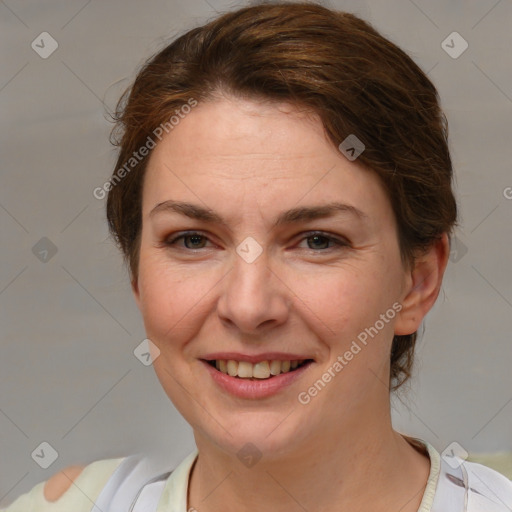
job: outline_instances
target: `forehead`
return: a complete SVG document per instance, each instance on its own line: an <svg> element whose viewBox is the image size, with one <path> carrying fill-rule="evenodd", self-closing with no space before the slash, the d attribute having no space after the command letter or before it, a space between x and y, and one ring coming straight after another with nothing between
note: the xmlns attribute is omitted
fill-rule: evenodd
<svg viewBox="0 0 512 512"><path fill-rule="evenodd" d="M189 114L185 115L160 144L160 149L176 149L179 145L179 157L184 158L195 158L200 151L202 157L231 158L238 156L247 160L252 158L281 159L300 158L319 151L319 145L323 145L325 150L334 150L325 139L319 118L314 114L287 103L266 103L255 101L221 97L214 101L200 103ZM297 146L296 141L301 139L301 144Z"/></svg>
<svg viewBox="0 0 512 512"><path fill-rule="evenodd" d="M320 120L315 116L289 104L265 104L254 101L223 98L215 101L199 104L188 114L158 143L149 160L145 178L142 215L146 217L155 204L171 199L201 202L208 205L215 203L225 209L250 204L274 210L280 206L296 206L300 202L317 204L343 200L348 203L366 204L365 208L384 206L387 199L378 176L357 163L348 161L327 138Z"/></svg>

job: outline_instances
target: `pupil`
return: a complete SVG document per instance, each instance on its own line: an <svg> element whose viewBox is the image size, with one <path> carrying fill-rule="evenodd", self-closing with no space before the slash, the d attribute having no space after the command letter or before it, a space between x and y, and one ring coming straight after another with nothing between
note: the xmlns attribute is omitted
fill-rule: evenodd
<svg viewBox="0 0 512 512"><path fill-rule="evenodd" d="M323 239L325 240L324 244L327 243L328 245L328 240L324 237L320 235L314 235L309 238L317 241ZM318 246L317 247L318 249Z"/></svg>
<svg viewBox="0 0 512 512"><path fill-rule="evenodd" d="M190 235L186 238L188 238L188 240L193 240L192 245L195 245L199 240L199 243L202 237L201 235Z"/></svg>

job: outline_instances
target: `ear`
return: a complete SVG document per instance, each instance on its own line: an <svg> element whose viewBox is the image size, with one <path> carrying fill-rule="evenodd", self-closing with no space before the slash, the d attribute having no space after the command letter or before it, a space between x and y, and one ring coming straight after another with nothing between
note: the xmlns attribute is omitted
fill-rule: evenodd
<svg viewBox="0 0 512 512"><path fill-rule="evenodd" d="M407 272L406 284L402 301L402 308L397 316L395 331L395 335L408 335L417 331L423 319L434 304L438 296L450 252L448 235L444 233L441 238L425 251L416 257L412 268Z"/></svg>

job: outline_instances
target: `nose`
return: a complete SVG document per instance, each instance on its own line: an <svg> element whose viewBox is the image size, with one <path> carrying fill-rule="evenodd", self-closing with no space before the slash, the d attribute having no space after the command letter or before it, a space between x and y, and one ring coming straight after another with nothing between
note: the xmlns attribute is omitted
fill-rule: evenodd
<svg viewBox="0 0 512 512"><path fill-rule="evenodd" d="M223 281L221 295L218 300L217 311L221 320L232 328L236 328L241 332L248 334L262 335L268 330L284 324L288 318L291 301L291 292L285 283L284 276L280 276L278 270L271 267L264 251L255 261L249 263L237 254L234 260L234 266Z"/></svg>

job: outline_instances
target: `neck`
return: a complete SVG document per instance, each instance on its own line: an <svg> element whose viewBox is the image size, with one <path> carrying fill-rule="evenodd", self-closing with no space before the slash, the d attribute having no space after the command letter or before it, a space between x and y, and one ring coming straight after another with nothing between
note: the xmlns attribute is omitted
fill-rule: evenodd
<svg viewBox="0 0 512 512"><path fill-rule="evenodd" d="M263 510L288 511L292 508L327 512L343 510L359 510L417 512L421 502L430 470L429 458L414 448L398 433L392 429L389 408L379 414L374 408L371 414L354 426L345 421L334 428L325 427L313 438L308 438L305 444L287 455L264 456L252 467L244 467L235 454L227 453L196 433L196 439L199 455L191 473L187 511L193 507L200 512L211 512L221 510L225 512L249 512Z"/></svg>

